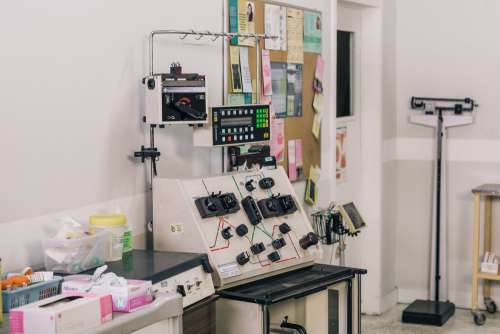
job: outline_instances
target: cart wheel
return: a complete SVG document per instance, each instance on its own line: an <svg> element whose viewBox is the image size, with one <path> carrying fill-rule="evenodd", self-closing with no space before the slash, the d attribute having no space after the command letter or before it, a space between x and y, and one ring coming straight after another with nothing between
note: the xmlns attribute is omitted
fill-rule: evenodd
<svg viewBox="0 0 500 334"><path fill-rule="evenodd" d="M492 299L488 298L489 299L485 299L484 304L485 302L486 309L488 313L493 314L497 312L497 306L495 302Z"/></svg>
<svg viewBox="0 0 500 334"><path fill-rule="evenodd" d="M473 318L474 316L474 321L477 326L483 326L485 324L486 320L486 316L482 313L474 313Z"/></svg>

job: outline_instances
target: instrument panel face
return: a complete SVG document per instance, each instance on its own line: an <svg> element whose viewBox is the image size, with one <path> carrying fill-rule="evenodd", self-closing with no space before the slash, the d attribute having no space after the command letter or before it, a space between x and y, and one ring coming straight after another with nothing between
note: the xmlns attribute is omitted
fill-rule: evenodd
<svg viewBox="0 0 500 334"><path fill-rule="evenodd" d="M241 106L230 106L216 107L212 108L212 120L213 142L213 146L237 145L251 143L270 141L270 110L269 105L243 105Z"/></svg>
<svg viewBox="0 0 500 334"><path fill-rule="evenodd" d="M192 180L183 181L184 190L188 198L192 200L191 207L195 220L206 244L206 248L212 263L222 281L226 280L235 281L271 272L313 260L320 250L314 241L309 247L304 247L304 239L313 230L302 208L284 171L279 169ZM228 196L237 200L237 204L229 203L231 207L229 211L222 208L219 202ZM271 181L272 186L263 186L262 180ZM206 212L214 212L208 216Z"/></svg>

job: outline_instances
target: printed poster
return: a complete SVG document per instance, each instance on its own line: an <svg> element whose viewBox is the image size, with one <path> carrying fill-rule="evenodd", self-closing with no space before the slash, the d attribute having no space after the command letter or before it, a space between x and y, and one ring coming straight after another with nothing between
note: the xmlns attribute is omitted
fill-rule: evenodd
<svg viewBox="0 0 500 334"><path fill-rule="evenodd" d="M287 36L288 50L287 63L293 63L304 64L304 13L302 10L291 8L287 8Z"/></svg>
<svg viewBox="0 0 500 334"><path fill-rule="evenodd" d="M255 17L256 13L255 8L255 3L252 1L248 1L238 0L238 32L242 34L255 34ZM239 38L238 45L243 46L255 46L255 38Z"/></svg>
<svg viewBox="0 0 500 334"><path fill-rule="evenodd" d="M287 117L302 117L302 101L303 73L302 71L303 65L299 64L287 64Z"/></svg>
<svg viewBox="0 0 500 334"><path fill-rule="evenodd" d="M287 116L287 64L280 62L271 62L272 93L273 97L272 106L273 111L276 118L283 118Z"/></svg>
<svg viewBox="0 0 500 334"><path fill-rule="evenodd" d="M244 47L243 47L239 49L240 55L240 65L242 80L242 87L243 93L252 93L253 91L251 73L250 69L249 60L248 48Z"/></svg>
<svg viewBox="0 0 500 334"><path fill-rule="evenodd" d="M231 76L232 92L235 93L242 93L243 91L242 82L242 78L240 68L240 48L236 46L230 46L230 56L231 72Z"/></svg>
<svg viewBox="0 0 500 334"><path fill-rule="evenodd" d="M344 182L345 180L347 165L347 158L345 149L347 133L347 127L341 127L337 128L336 139L336 178L337 182Z"/></svg>
<svg viewBox="0 0 500 334"><path fill-rule="evenodd" d="M304 51L314 53L321 53L322 49L322 21L321 14L317 12L305 11L304 14Z"/></svg>
<svg viewBox="0 0 500 334"><path fill-rule="evenodd" d="M278 5L265 4L265 34L272 36L277 36L277 39L265 39L265 49L270 50L280 50L285 51L287 50L286 13L286 7L276 6Z"/></svg>

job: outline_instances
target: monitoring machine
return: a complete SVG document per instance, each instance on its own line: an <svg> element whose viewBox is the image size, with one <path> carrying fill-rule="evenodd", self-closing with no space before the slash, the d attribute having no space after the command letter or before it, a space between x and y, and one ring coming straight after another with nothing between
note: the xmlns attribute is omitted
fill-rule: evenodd
<svg viewBox="0 0 500 334"><path fill-rule="evenodd" d="M356 269L314 264L321 255L319 241L284 170L281 167L277 169L187 180L157 178L154 182L154 244L156 250L164 250L207 253L214 272L214 282L221 297L217 304L218 332L223 334L316 333L360 333L359 298L360 277L365 271Z"/></svg>

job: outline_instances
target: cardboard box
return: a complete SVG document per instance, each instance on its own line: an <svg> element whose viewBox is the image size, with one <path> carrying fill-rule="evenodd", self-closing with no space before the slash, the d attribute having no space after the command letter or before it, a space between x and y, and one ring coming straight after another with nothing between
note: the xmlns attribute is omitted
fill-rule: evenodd
<svg viewBox="0 0 500 334"><path fill-rule="evenodd" d="M76 275L65 280L62 285L62 293L84 293L86 292L94 294L111 294L113 302L113 312L132 312L153 302L153 298L152 281L132 280L127 280L127 286L92 285L91 280L92 276L82 275Z"/></svg>
<svg viewBox="0 0 500 334"><path fill-rule="evenodd" d="M54 297L49 298L11 310L9 315L10 323L10 334L68 334L85 333L92 329L112 320L112 299L110 295L59 295Z"/></svg>

